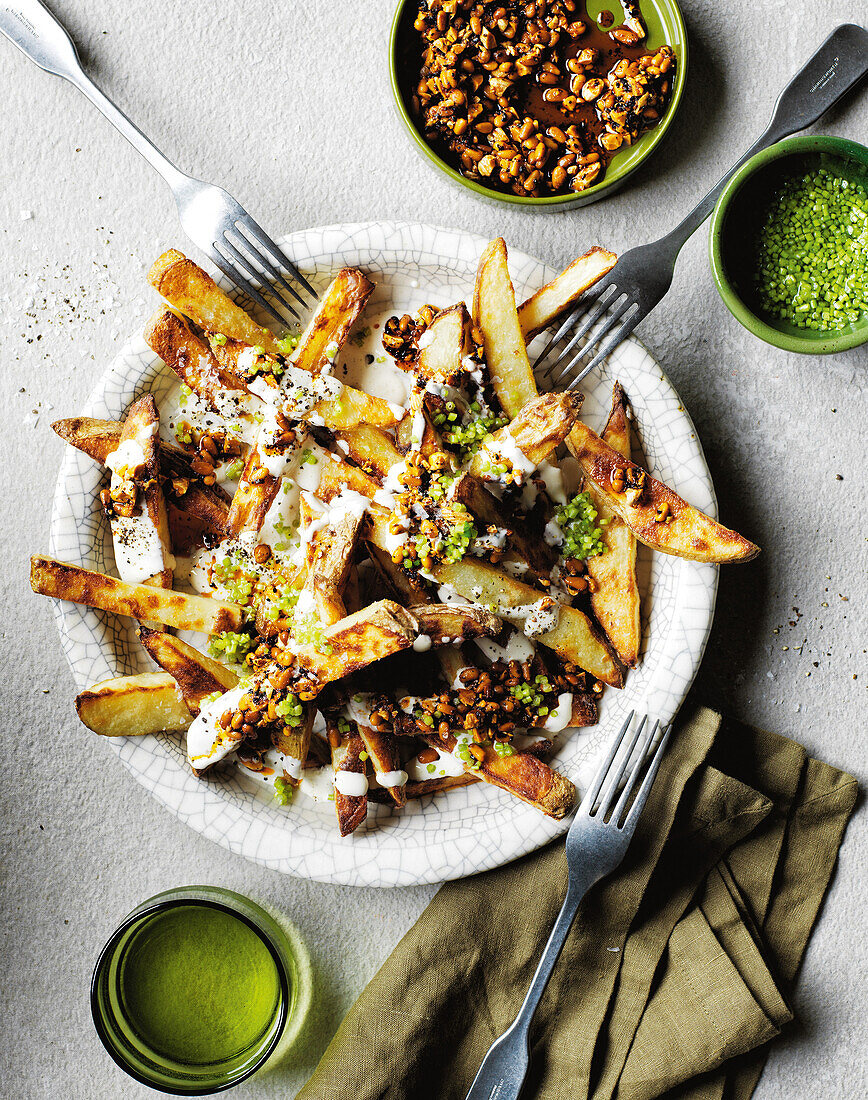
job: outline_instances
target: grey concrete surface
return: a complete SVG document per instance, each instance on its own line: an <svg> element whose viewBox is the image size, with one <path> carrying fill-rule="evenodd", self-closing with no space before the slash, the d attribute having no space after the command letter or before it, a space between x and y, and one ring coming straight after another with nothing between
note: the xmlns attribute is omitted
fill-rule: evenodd
<svg viewBox="0 0 868 1100"><path fill-rule="evenodd" d="M306 1078L343 1013L428 900L431 889L355 890L295 881L245 863L184 828L129 778L110 749L78 726L49 606L28 593L27 555L46 548L48 514L62 448L48 422L76 411L120 343L153 309L144 269L163 248L184 242L165 186L74 89L41 73L0 40L0 238L3 254L0 300L3 432L2 711L4 719L1 810L3 891L0 1096L15 1100L152 1096L125 1078L100 1048L88 1018L88 981L96 953L119 918L143 898L169 886L199 881L225 885L273 903L295 921L311 949L317 980L316 1007L290 1064L237 1090L244 1098L290 1097ZM51 0L79 43L90 72L181 166L224 184L273 230L375 218L415 219L490 234L560 265L594 242L620 250L659 235L709 186L759 130L779 87L835 24L867 17L864 0L683 1L693 55L685 98L671 133L651 163L617 197L571 214L534 216L485 205L454 189L414 156L392 110L384 60L392 2L307 4L254 0L198 5L164 1ZM686 246L668 301L638 332L665 364L696 422L715 478L722 516L765 548L756 565L723 572L714 633L693 698L798 739L828 761L865 776L865 391L866 349L820 360L767 349L738 326L718 299L709 271L705 231ZM832 891L795 994L799 1025L777 1046L759 1089L760 1100L823 1097L852 1100L866 1095L865 813L851 824ZM868 129L868 89L861 90L816 129L864 140Z"/></svg>

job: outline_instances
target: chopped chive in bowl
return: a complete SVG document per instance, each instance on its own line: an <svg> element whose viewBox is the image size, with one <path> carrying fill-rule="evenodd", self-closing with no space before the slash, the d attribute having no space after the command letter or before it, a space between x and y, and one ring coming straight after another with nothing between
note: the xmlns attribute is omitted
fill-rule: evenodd
<svg viewBox="0 0 868 1100"><path fill-rule="evenodd" d="M724 304L741 324L764 342L787 351L815 355L847 351L868 341L868 147L847 139L822 134L788 138L754 155L731 177L716 203L711 220L709 238L712 273Z"/></svg>
<svg viewBox="0 0 868 1100"><path fill-rule="evenodd" d="M786 180L770 201L757 239L755 277L759 304L765 313L787 320L799 328L830 331L840 330L858 321L863 311L868 310L868 189L860 182L850 180L824 165L815 170L796 174Z"/></svg>

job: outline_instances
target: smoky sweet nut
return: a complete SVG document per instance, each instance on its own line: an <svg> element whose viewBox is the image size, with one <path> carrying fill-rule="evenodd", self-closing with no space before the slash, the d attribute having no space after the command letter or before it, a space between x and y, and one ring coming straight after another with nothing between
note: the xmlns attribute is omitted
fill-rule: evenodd
<svg viewBox="0 0 868 1100"><path fill-rule="evenodd" d="M601 180L612 157L661 121L670 97L676 62L672 48L666 44L650 53L642 46L647 34L634 4L626 7L631 14L623 25L606 30L589 19L580 0L534 0L528 3L479 3L472 0L421 0L414 26L420 45L410 93L410 107L428 143L467 178L525 198L581 192Z"/></svg>

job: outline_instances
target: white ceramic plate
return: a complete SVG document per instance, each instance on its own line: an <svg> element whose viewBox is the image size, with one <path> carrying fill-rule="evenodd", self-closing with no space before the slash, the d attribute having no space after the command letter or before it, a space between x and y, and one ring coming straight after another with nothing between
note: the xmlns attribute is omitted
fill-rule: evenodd
<svg viewBox="0 0 868 1100"><path fill-rule="evenodd" d="M552 821L510 796L482 783L414 802L399 812L370 805L368 822L349 838L339 837L332 804L299 798L287 809L276 804L270 792L237 768L196 779L185 763L182 734L109 740L132 775L179 819L231 851L279 871L317 880L353 885L390 886L440 882L499 866L535 849L563 832L569 823ZM711 626L717 582L717 568L643 551L640 547L640 580L643 590L644 651L641 666L629 674L624 691L605 690L598 726L563 734L555 765L583 788L604 749L632 707L667 720L675 715L698 669ZM324 281L343 265L362 267L378 285L372 302L399 313L414 311L424 303L446 306L471 294L478 258L486 242L476 235L409 223L368 223L307 230L289 235L281 243L303 271ZM692 422L659 365L639 342L630 338L585 385L584 420L600 431L608 412L613 378L621 380L634 408L638 435L651 472L705 512L717 514L712 482ZM85 455L69 447L60 471L52 513L50 551L58 559L112 572L111 539L99 505L98 492L107 482L103 470ZM62 647L79 689L105 678L146 670L150 665L126 620L69 603L55 602ZM131 400L152 389L159 400L173 384L173 376L137 336L125 346L97 386L83 414L120 420ZM554 271L534 258L512 250L509 262L519 301L554 276Z"/></svg>

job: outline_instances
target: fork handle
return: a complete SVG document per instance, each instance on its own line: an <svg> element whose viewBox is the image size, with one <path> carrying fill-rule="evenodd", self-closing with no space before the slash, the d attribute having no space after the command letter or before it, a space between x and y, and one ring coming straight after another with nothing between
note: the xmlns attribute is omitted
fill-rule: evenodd
<svg viewBox="0 0 868 1100"><path fill-rule="evenodd" d="M190 178L171 163L138 128L101 90L85 73L74 44L67 30L39 0L15 0L0 7L0 32L40 68L47 72L67 80L80 90L106 117L130 143L163 177L172 189Z"/></svg>
<svg viewBox="0 0 868 1100"><path fill-rule="evenodd" d="M580 903L597 878L589 876L583 880L571 874L566 897L555 923L522 1005L513 1023L490 1047L464 1100L517 1100L526 1076L529 1064L529 1027L576 916Z"/></svg>
<svg viewBox="0 0 868 1100"><path fill-rule="evenodd" d="M732 175L757 152L776 142L813 124L844 95L868 73L868 31L856 24L843 24L832 33L785 87L778 97L768 127L758 139L676 227L658 242L659 246L667 250L673 262L684 243L708 216Z"/></svg>

